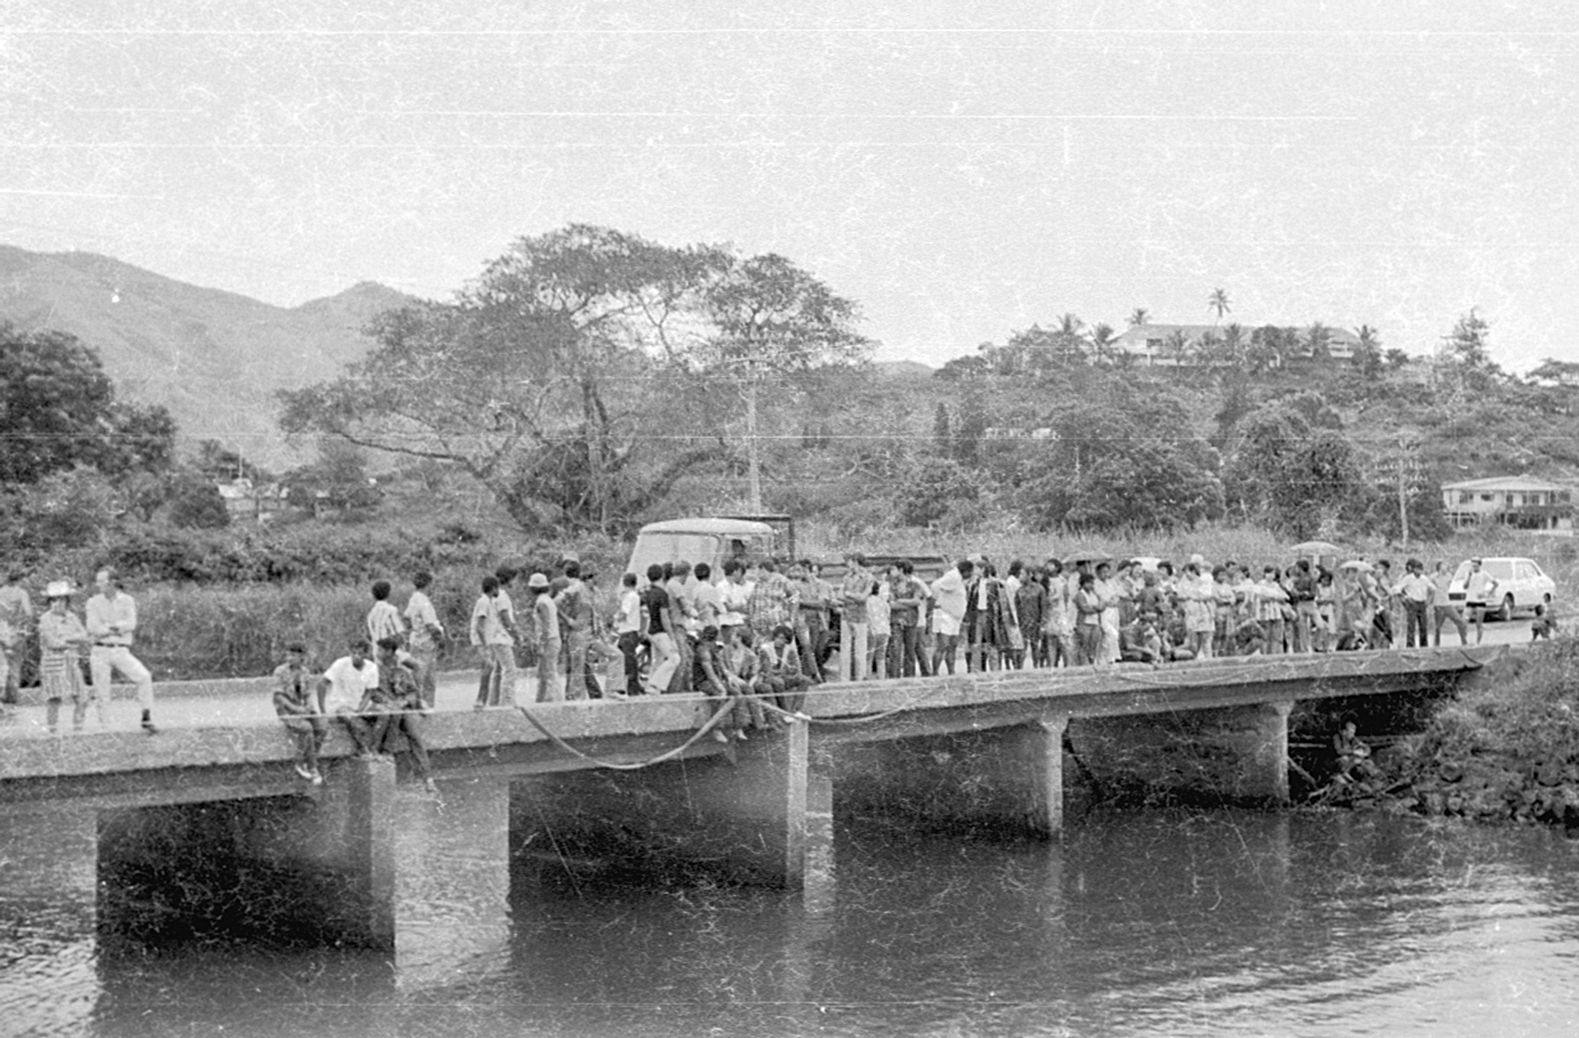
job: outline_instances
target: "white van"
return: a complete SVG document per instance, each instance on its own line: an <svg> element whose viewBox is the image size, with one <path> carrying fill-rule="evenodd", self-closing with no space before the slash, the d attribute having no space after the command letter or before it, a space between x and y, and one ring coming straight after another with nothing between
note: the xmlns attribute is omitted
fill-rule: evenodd
<svg viewBox="0 0 1579 1038"><path fill-rule="evenodd" d="M669 520L647 524L640 530L626 570L636 574L639 582L645 582L649 565L685 561L693 566L705 562L710 566L715 581L722 578L724 561L734 558L760 559L777 554L789 554L793 549L793 543L780 536L779 530L767 522L736 518L700 517Z"/></svg>

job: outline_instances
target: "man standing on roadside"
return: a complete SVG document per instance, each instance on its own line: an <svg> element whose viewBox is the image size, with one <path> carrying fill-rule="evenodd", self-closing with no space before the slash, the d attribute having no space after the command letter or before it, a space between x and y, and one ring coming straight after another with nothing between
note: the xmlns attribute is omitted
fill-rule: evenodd
<svg viewBox="0 0 1579 1038"><path fill-rule="evenodd" d="M296 752L295 770L299 776L316 786L324 783L318 764L318 756L327 734L327 723L317 707L310 685L311 675L305 666L306 648L301 642L286 645L286 660L272 672L276 685L273 695L273 704L277 715L295 744Z"/></svg>
<svg viewBox="0 0 1579 1038"><path fill-rule="evenodd" d="M909 559L901 559L891 571L891 584L890 619L892 631L892 645L896 647L889 657L894 661L889 677L902 677L927 676L931 671L922 649L922 608L928 596L926 585L914 575L914 565Z"/></svg>
<svg viewBox="0 0 1579 1038"><path fill-rule="evenodd" d="M527 587L533 597L533 616L537 632L537 665L538 683L537 702L563 702L565 698L565 686L558 668L562 644L558 609L552 593L548 577L543 572L535 572L529 577Z"/></svg>
<svg viewBox="0 0 1579 1038"><path fill-rule="evenodd" d="M0 703L15 704L20 701L20 682L22 665L35 617L33 606L28 592L20 583L26 574L17 569L8 569L0 586L0 622L8 626L10 630L9 638L0 641L0 654L5 654L6 676L0 684Z"/></svg>
<svg viewBox="0 0 1579 1038"><path fill-rule="evenodd" d="M559 622L564 634L565 649L568 656L566 698L576 700L589 698L589 689L586 679L588 653L593 637L593 607L590 595L581 579L580 561L572 560L564 563L562 572L567 581L566 586L553 598Z"/></svg>
<svg viewBox="0 0 1579 1038"><path fill-rule="evenodd" d="M1435 565L1432 578L1433 588L1432 602L1433 622L1433 646L1439 647L1441 643L1441 632L1444 622L1451 620L1458 631L1461 646L1467 645L1467 625L1461 610L1450 598L1449 591L1453 575L1447 568L1445 562L1438 560Z"/></svg>
<svg viewBox="0 0 1579 1038"><path fill-rule="evenodd" d="M640 645L642 609L636 574L627 572L622 577L619 604L614 623L619 651L622 657L625 683L625 694L629 697L639 696L643 692L638 661L638 650Z"/></svg>
<svg viewBox="0 0 1579 1038"><path fill-rule="evenodd" d="M1469 615L1469 619L1475 626L1478 644L1482 643L1484 630L1484 615L1489 603L1493 601L1499 586L1498 582L1482 568L1482 560L1477 557L1470 560L1470 571L1465 582L1465 605Z"/></svg>
<svg viewBox="0 0 1579 1038"><path fill-rule="evenodd" d="M936 606L932 614L933 628L936 638L931 668L931 674L942 675L945 665L951 675L958 673L959 663L957 656L964 617L967 606L967 582L974 573L974 564L968 559L960 561L931 584L930 591Z"/></svg>
<svg viewBox="0 0 1579 1038"><path fill-rule="evenodd" d="M753 644L764 644L769 641L778 627L795 623L800 609L799 590L791 580L778 571L780 563L776 559L768 558L760 563L758 580L747 601L746 618L754 637Z"/></svg>
<svg viewBox="0 0 1579 1038"><path fill-rule="evenodd" d="M418 668L418 680L425 708L430 710L435 706L436 692L436 667L439 647L445 636L444 628L426 591L433 579L431 573L424 570L416 573L413 578L414 589L404 612L404 617L410 628L409 651Z"/></svg>
<svg viewBox="0 0 1579 1038"><path fill-rule="evenodd" d="M1413 648L1417 645L1423 648L1427 646L1427 615L1434 591L1434 584L1423 572L1423 564L1417 559L1411 558L1406 561L1404 578L1391 590L1393 595L1398 597L1404 608L1407 648Z"/></svg>
<svg viewBox="0 0 1579 1038"><path fill-rule="evenodd" d="M370 587L374 602L366 618L366 624L369 640L375 645L385 637L393 637L404 644L404 626L399 609L388 600L392 589L390 583L385 580L378 580Z"/></svg>
<svg viewBox="0 0 1579 1038"><path fill-rule="evenodd" d="M869 679L869 674L865 673L868 655L868 641L867 600L874 582L872 574L867 570L864 555L850 552L845 558L847 571L840 587L841 625L840 640L840 681L857 681Z"/></svg>
<svg viewBox="0 0 1579 1038"><path fill-rule="evenodd" d="M109 567L97 571L95 582L98 592L86 603L86 629L93 640L90 655L90 669L94 694L108 703L112 670L135 684L141 709L141 726L150 736L157 731L151 717L153 702L152 676L145 666L133 656L131 649L137 624L137 613L134 599L122 588L116 572Z"/></svg>
<svg viewBox="0 0 1579 1038"><path fill-rule="evenodd" d="M481 585L481 593L474 606L469 625L469 641L482 653L482 674L474 711L490 706L513 706L516 680L514 652L516 624L511 602L497 575L484 576Z"/></svg>

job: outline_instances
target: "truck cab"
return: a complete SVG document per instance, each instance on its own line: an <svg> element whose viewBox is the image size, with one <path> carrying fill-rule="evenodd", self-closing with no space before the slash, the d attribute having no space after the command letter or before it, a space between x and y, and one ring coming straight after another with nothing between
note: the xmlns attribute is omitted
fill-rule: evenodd
<svg viewBox="0 0 1579 1038"><path fill-rule="evenodd" d="M639 582L645 580L649 565L685 561L694 566L705 562L711 567L715 580L721 578L724 563L733 558L760 559L777 554L793 554L793 534L782 531L774 521L782 517L761 518L707 517L675 519L647 524L640 530L626 570L636 574Z"/></svg>

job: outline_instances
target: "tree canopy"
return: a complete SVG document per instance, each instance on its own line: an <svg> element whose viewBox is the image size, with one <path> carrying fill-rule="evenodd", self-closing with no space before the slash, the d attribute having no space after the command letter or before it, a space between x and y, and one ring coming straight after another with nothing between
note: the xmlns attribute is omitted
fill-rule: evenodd
<svg viewBox="0 0 1579 1038"><path fill-rule="evenodd" d="M168 465L174 446L175 423L164 407L142 407L118 400L96 352L69 334L56 331L25 332L0 321L0 442L0 483L33 484L47 476L84 464L110 474L155 469Z"/></svg>

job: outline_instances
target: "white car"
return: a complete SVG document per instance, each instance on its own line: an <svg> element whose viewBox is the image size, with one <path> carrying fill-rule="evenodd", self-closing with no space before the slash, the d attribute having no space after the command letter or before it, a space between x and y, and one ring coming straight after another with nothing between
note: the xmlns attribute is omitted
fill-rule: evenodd
<svg viewBox="0 0 1579 1038"><path fill-rule="evenodd" d="M1515 610L1532 610L1538 604L1551 604L1556 588L1555 583L1532 559L1520 557L1482 557L1482 567L1497 583L1493 600L1488 602L1488 615L1504 621L1511 619ZM1449 585L1449 600L1460 605L1465 600L1465 585L1470 572L1471 564L1467 559L1458 566Z"/></svg>

